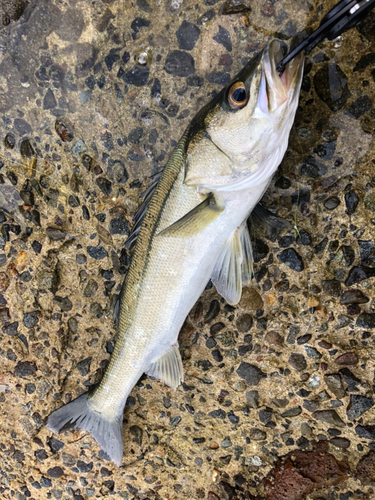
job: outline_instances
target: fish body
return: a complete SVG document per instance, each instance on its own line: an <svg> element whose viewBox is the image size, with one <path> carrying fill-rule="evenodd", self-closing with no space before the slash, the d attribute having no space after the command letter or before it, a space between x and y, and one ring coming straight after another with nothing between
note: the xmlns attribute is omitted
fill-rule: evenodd
<svg viewBox="0 0 375 500"><path fill-rule="evenodd" d="M178 143L152 193L147 199L129 241L133 241L137 235L132 261L121 292L118 310L118 337L108 368L98 387L90 394L85 394L51 414L47 423L49 429L57 433L67 426L87 430L116 464L120 466L122 458L122 415L127 397L140 376L145 372L162 380L175 389L183 379L183 369L177 342L179 331L187 315L211 278L219 293L231 304L237 303L241 296L242 285L250 280L252 268L251 245L246 220L263 195L286 150L289 134L297 107L304 59L300 56L290 63L281 77L276 73L276 65L282 57L280 42L274 41L247 64L228 86L196 115Z"/></svg>

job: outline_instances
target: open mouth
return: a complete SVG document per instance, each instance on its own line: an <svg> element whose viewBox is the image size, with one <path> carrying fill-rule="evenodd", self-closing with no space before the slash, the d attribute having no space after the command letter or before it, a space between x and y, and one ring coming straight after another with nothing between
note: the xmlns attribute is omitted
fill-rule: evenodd
<svg viewBox="0 0 375 500"><path fill-rule="evenodd" d="M303 53L298 54L295 58L286 65L282 73L277 72L277 65L287 53L288 48L285 42L277 40L273 40L265 49L262 61L263 74L265 78L267 96L268 100L268 108L269 112L273 112L284 103L293 99L295 93L299 91L299 86L301 81L304 57ZM297 44L299 40L296 36L291 43L291 48Z"/></svg>

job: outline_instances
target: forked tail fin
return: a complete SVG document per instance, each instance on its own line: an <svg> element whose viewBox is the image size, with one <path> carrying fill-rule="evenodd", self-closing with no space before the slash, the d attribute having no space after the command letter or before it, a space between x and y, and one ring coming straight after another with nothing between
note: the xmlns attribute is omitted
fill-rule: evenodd
<svg viewBox="0 0 375 500"><path fill-rule="evenodd" d="M113 420L109 420L105 413L100 413L91 408L88 398L88 393L85 393L70 403L67 404L54 411L48 418L47 423L47 428L57 434L65 428L80 429L89 432L103 450L117 466L121 465L123 452L122 429L122 415L117 417Z"/></svg>

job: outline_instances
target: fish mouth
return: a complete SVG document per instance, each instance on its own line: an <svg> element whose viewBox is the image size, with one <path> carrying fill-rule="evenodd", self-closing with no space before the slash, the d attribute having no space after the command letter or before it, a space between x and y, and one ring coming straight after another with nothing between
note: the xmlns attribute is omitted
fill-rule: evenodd
<svg viewBox="0 0 375 500"><path fill-rule="evenodd" d="M298 96L302 78L304 55L302 52L286 65L284 69L280 74L277 70L277 65L285 56L288 50L287 44L284 41L274 40L265 48L262 59L262 78L264 78L265 88L268 105L268 111L273 112L279 108L284 103L293 101ZM300 39L298 36L292 39L290 50L299 43Z"/></svg>

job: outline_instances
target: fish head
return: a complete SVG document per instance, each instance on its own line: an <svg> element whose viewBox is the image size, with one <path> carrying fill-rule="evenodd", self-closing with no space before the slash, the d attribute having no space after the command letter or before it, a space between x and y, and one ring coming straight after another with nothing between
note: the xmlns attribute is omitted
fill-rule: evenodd
<svg viewBox="0 0 375 500"><path fill-rule="evenodd" d="M214 172L215 166L208 166L206 178L207 182L201 182L201 186L209 190L237 190L260 185L266 178L270 179L281 161L286 150L290 131L298 105L299 93L302 79L304 56L300 54L287 64L283 72L279 73L276 68L283 57L287 45L283 42L274 39L256 57L249 61L233 80L202 111L203 112L199 118L205 133L205 140L210 142L223 157L223 161L215 161L221 170ZM211 174L212 182L207 179Z"/></svg>

